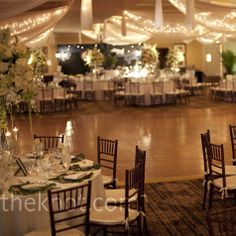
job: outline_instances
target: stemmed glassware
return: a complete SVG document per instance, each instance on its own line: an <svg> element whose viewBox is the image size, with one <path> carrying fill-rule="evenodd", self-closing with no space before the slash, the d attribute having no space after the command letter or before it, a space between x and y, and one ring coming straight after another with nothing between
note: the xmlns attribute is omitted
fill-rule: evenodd
<svg viewBox="0 0 236 236"><path fill-rule="evenodd" d="M71 161L71 157L70 152L68 147L67 147L63 149L62 152L62 161L63 165L67 171L70 167Z"/></svg>

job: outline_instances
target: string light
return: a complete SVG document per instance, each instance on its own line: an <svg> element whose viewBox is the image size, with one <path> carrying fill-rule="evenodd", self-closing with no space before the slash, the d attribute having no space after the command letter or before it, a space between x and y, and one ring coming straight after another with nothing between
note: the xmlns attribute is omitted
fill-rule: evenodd
<svg viewBox="0 0 236 236"><path fill-rule="evenodd" d="M218 14L214 12L208 12L207 15L203 8L204 15L199 9L195 9L195 20L202 25L207 28L213 30L220 32L226 32L232 33L230 32L236 31L236 22L232 22L236 17L236 12L231 10L233 9L229 7L229 12L222 16L222 14ZM185 1L181 0L169 0L175 7L183 13L186 14L186 6Z"/></svg>
<svg viewBox="0 0 236 236"><path fill-rule="evenodd" d="M32 45L38 43L43 40L47 38L50 33L51 32L55 29L54 28L50 28L50 29L44 32L38 36L37 37L37 38L32 40L27 44Z"/></svg>
<svg viewBox="0 0 236 236"><path fill-rule="evenodd" d="M43 25L46 25L53 20L54 22L56 17L57 19L61 17L68 11L68 7L66 6L59 9L55 9L47 12L47 13L38 14L35 16L28 17L21 20L13 21L14 22L4 24L0 26L0 29L4 29L9 28L11 29L11 35L18 35L18 36L34 30L39 27ZM22 37L19 37L21 41L24 41L28 39L28 37L24 36L20 36Z"/></svg>

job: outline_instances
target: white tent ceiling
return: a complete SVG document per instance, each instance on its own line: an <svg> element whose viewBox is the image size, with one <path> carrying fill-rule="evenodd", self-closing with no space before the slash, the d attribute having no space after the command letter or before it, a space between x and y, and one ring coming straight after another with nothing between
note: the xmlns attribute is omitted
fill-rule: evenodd
<svg viewBox="0 0 236 236"><path fill-rule="evenodd" d="M150 38L155 38L157 42L172 41L181 41L188 42L193 39L197 39L202 42L207 43L213 42L229 38L234 38L236 34L236 1L217 0L213 1L194 0L195 10L195 28L190 31L186 29L185 15L186 13L186 0L162 0L162 4L164 20L164 26L160 29L155 28L154 21L155 0L93 0L93 17L94 29L91 31L82 31L82 34L92 39L113 44L130 44L148 40ZM13 5L11 0L0 0L0 27L4 28L8 27L12 28L12 33L18 35L22 41L33 44L44 40L51 31L58 35L74 34L77 35L81 32L80 25L80 12L81 0L52 0L48 1L44 0L36 1L24 0L16 0ZM122 13L124 12L127 31L127 36L122 36L121 30L122 26ZM106 21L106 25L104 27L104 21Z"/></svg>

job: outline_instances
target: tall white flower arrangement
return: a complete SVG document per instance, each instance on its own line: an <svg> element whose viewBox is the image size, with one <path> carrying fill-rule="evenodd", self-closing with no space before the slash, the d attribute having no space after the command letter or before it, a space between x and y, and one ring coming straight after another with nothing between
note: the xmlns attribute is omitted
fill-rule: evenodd
<svg viewBox="0 0 236 236"><path fill-rule="evenodd" d="M35 107L35 84L33 80L34 76L32 68L28 63L30 52L22 45L18 43L17 37L10 37L10 29L0 30L0 97L5 101L0 103L0 107L5 106L6 110L12 115L12 108L17 107L20 102L27 102L30 110Z"/></svg>

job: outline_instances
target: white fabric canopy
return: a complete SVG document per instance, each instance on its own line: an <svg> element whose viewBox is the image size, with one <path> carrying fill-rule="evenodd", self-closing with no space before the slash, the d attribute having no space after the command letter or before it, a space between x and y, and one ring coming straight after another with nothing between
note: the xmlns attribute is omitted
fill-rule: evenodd
<svg viewBox="0 0 236 236"><path fill-rule="evenodd" d="M53 9L41 12L33 12L35 13L28 12L22 15L15 17L9 18L11 19L1 21L0 24L0 29L9 28L11 29L11 35L15 35L19 38L20 42L24 42L25 43L35 39L37 36L37 38L41 35L42 39L45 38L42 34L46 35L47 31L51 31L51 30L58 22L58 21L62 19L64 15L68 12L69 6L65 6L63 7L55 8Z"/></svg>
<svg viewBox="0 0 236 236"><path fill-rule="evenodd" d="M34 8L48 1L46 0L7 0L1 0L0 3L0 20L7 19L9 18L25 12Z"/></svg>

